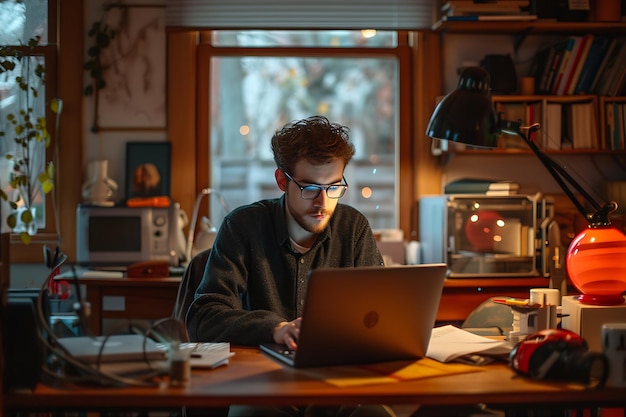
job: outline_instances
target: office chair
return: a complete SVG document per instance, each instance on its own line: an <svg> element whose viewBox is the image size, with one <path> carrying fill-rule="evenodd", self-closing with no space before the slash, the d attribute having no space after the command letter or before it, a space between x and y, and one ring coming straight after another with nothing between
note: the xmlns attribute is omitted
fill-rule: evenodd
<svg viewBox="0 0 626 417"><path fill-rule="evenodd" d="M185 322L187 311L195 296L195 292L202 278L211 249L209 248L197 254L191 259L184 272L180 283L175 304L172 313L172 318Z"/></svg>

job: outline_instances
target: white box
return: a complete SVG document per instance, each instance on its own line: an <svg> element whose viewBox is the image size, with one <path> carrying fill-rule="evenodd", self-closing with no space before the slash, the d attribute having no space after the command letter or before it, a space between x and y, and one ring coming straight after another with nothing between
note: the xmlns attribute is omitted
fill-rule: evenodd
<svg viewBox="0 0 626 417"><path fill-rule="evenodd" d="M562 299L562 328L576 332L578 334L586 340L590 351L598 352L602 352L601 332L602 324L607 323L626 323L626 303L615 306L601 306L581 304L578 300L576 296L564 296Z"/></svg>

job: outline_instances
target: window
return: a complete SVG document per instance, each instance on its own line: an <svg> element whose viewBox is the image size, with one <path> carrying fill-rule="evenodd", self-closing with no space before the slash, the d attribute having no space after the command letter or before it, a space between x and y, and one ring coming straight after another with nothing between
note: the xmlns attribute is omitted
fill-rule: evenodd
<svg viewBox="0 0 626 417"><path fill-rule="evenodd" d="M209 103L209 115L205 118L207 137L197 139L209 141L209 155L197 155L209 160L207 176L213 189L220 190L232 208L261 199L277 197L281 194L275 183L273 174L275 167L270 148L270 140L274 131L289 121L317 114L325 115L332 121L347 125L351 130L351 138L356 148L356 155L346 169L345 176L351 187L341 201L355 207L366 215L374 229L399 227L399 134L402 121L400 109L401 66L408 66L408 48L397 32L389 31L213 31L200 46L199 60L207 63L208 72L199 75L208 79L201 85L209 85L208 91L200 91L199 100ZM213 199L211 207L211 222L219 224L224 214L218 199Z"/></svg>
<svg viewBox="0 0 626 417"><path fill-rule="evenodd" d="M46 84L40 87L36 98L31 93L27 97L18 87L17 77L24 77L35 70L36 64L41 64L47 67L47 63L55 63L56 39L50 39L48 23L50 16L48 0L29 0L25 1L5 0L0 2L0 45L16 47L25 55L12 70L3 73L0 79L0 131L5 132L5 136L0 137L0 177L7 179L13 166L5 157L8 153L19 158L22 150L14 141L11 133L14 129L7 119L8 114L17 114L27 100L30 106L34 108L35 114L46 114L47 97L53 97L55 88L54 70L46 70ZM51 159L52 151L48 150L47 155L45 146L36 146L31 148L32 153L29 158L34 165L32 172L43 172L45 162ZM46 202L41 192L35 201L37 228L45 228L49 216L46 212ZM37 37L40 39L38 47L32 49L25 46L30 40ZM16 193L4 180L1 184L7 194ZM48 122L48 130L55 125ZM50 10L55 10L52 3Z"/></svg>

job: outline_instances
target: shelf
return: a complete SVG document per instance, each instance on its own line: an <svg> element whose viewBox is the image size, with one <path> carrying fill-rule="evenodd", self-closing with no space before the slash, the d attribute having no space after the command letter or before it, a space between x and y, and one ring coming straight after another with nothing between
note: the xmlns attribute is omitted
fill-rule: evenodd
<svg viewBox="0 0 626 417"><path fill-rule="evenodd" d="M484 155L511 156L535 156L530 150L512 149L494 149L490 150L486 149L478 149L474 150L470 149L464 150L454 150L444 151L443 154L465 155L486 156ZM580 156L589 155L626 155L626 150L621 151L601 150L592 149L572 150L565 149L567 150L542 150L543 153L550 155L582 155Z"/></svg>
<svg viewBox="0 0 626 417"><path fill-rule="evenodd" d="M626 23L622 22L571 22L549 21L538 20L536 21L479 21L457 22L446 22L438 21L430 28L434 31L441 32L468 33L522 33L526 35L533 33L555 33L571 35L574 34L591 33L614 35L621 35L626 34Z"/></svg>

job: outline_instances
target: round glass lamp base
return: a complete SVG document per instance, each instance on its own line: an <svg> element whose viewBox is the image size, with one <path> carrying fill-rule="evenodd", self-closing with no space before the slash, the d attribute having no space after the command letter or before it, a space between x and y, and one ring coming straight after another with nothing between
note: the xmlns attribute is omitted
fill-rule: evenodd
<svg viewBox="0 0 626 417"><path fill-rule="evenodd" d="M578 301L582 304L604 306L611 306L620 305L624 303L624 297L620 295L599 295L587 294L583 294L578 297Z"/></svg>
<svg viewBox="0 0 626 417"><path fill-rule="evenodd" d="M626 240L626 236L618 229L608 226L591 226L575 237L569 247L567 255L567 272L572 282L582 294L579 298L580 303L595 305L618 305L624 303L623 296L626 290Z"/></svg>

